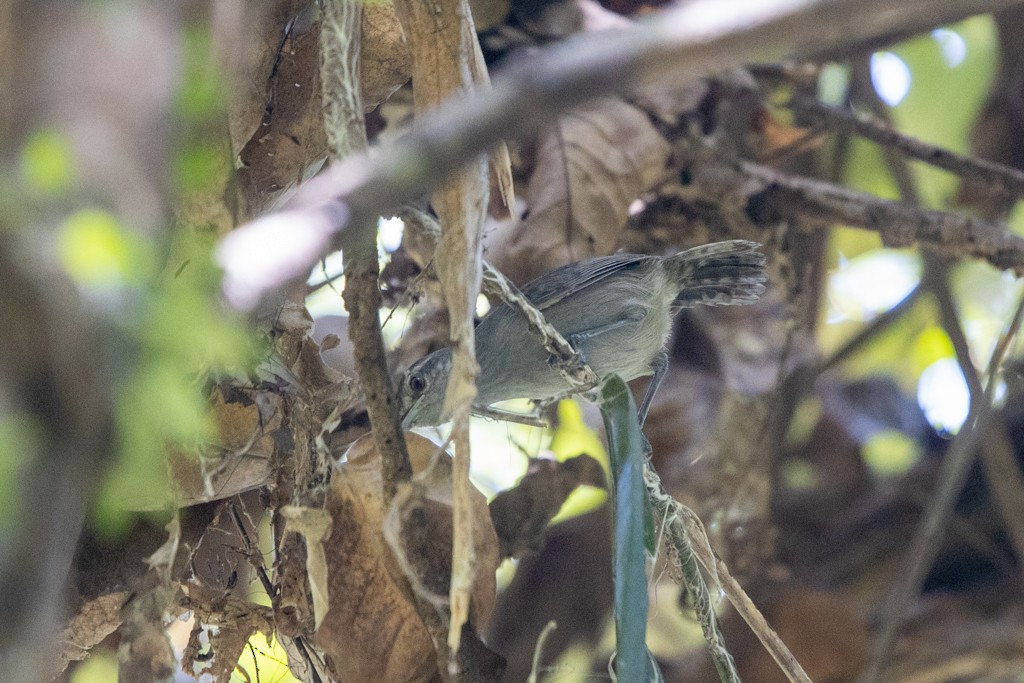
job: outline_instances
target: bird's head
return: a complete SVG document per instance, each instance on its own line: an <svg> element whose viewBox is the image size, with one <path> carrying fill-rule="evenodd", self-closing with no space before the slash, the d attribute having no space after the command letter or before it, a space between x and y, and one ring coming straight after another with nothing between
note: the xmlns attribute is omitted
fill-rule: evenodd
<svg viewBox="0 0 1024 683"><path fill-rule="evenodd" d="M401 400L402 422L403 429L426 426L435 426L443 423L442 410L452 365L452 349L441 349L422 358L413 363L402 378L399 394Z"/></svg>

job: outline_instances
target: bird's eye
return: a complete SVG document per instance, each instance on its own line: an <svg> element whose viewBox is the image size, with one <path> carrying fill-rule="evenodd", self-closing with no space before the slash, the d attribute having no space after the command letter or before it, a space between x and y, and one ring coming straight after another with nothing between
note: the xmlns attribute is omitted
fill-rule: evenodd
<svg viewBox="0 0 1024 683"><path fill-rule="evenodd" d="M409 388L413 393L418 394L424 391L427 383L425 379L418 375L411 375L407 382Z"/></svg>

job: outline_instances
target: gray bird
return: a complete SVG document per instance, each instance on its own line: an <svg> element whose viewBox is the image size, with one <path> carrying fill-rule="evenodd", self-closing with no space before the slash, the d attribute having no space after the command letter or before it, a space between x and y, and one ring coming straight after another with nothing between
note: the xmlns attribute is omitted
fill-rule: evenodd
<svg viewBox="0 0 1024 683"><path fill-rule="evenodd" d="M665 348L674 314L681 309L701 304L715 306L753 303L765 291L765 258L756 242L733 240L698 246L667 257L629 254L617 254L569 264L537 278L525 286L521 292L567 340L600 379L616 372L625 382L641 376L654 375L638 412L642 424L655 392L669 365ZM491 310L475 328L476 357L480 366L474 408L478 411L501 401L520 397L543 401L572 390L552 362L540 339L530 329L522 313L504 302ZM399 390L405 428L443 424L442 407L452 365L452 350L443 348L418 360L405 373Z"/></svg>

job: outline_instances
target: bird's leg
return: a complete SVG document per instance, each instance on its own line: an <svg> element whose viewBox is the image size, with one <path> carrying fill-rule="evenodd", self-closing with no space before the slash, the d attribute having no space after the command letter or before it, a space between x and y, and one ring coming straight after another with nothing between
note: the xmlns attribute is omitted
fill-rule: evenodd
<svg viewBox="0 0 1024 683"><path fill-rule="evenodd" d="M663 380L667 372L669 363L667 350L661 349L651 362L650 367L653 373L638 412L638 416L641 427L645 424L646 419L650 405L659 386Z"/></svg>

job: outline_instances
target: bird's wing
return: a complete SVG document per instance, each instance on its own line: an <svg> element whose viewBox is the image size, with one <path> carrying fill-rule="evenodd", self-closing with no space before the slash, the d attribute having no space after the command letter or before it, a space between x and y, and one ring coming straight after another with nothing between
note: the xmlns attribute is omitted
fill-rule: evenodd
<svg viewBox="0 0 1024 683"><path fill-rule="evenodd" d="M614 255L595 258L566 265L539 277L524 286L522 292L531 303L542 311L553 306L568 297L611 275L633 267L653 257L633 254L616 254Z"/></svg>

